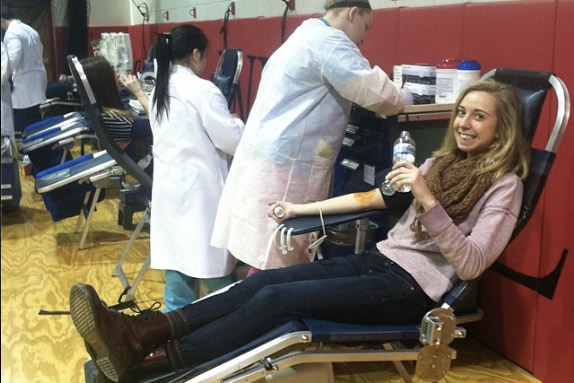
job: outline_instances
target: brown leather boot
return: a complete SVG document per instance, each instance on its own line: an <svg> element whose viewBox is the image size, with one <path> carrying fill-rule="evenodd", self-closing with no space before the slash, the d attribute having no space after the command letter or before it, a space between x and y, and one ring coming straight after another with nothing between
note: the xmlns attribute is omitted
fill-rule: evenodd
<svg viewBox="0 0 574 383"><path fill-rule="evenodd" d="M96 373L95 380L96 383L113 383L113 381L109 380L101 370L95 361L96 355L92 348L90 346L87 342L84 342L85 344L86 349L91 357L96 369Z"/></svg>
<svg viewBox="0 0 574 383"><path fill-rule="evenodd" d="M181 336L184 330L181 314L177 312L172 312L165 314L158 311L150 312L135 316L127 315L108 308L99 298L92 286L81 284L77 284L72 287L70 294L70 310L73 322L77 330L89 346L89 351L100 370L106 377L114 382L119 382L129 375L128 371L142 363L148 353L169 340Z"/></svg>
<svg viewBox="0 0 574 383"><path fill-rule="evenodd" d="M138 380L142 378L174 371L175 369L170 362L165 347L158 347L147 354L143 361L129 371L128 372L127 382Z"/></svg>
<svg viewBox="0 0 574 383"><path fill-rule="evenodd" d="M176 369L171 364L168 358L166 348L164 347L160 347L147 354L142 362L127 372L121 381L124 382L132 382L143 378L166 373L172 372ZM96 383L114 383L112 380L108 379L96 363L95 365L97 373L95 379ZM88 352L94 359L95 353L91 347L86 343L85 345Z"/></svg>

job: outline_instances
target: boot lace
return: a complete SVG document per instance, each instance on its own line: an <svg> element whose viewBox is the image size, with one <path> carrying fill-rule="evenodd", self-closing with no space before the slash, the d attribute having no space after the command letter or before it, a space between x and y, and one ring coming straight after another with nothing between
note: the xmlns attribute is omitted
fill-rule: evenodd
<svg viewBox="0 0 574 383"><path fill-rule="evenodd" d="M143 310L134 302L133 306L130 307L131 311L137 314L135 317L138 320L144 320L164 314L159 310L162 304L158 301L156 301L148 308ZM123 314L126 315L128 314Z"/></svg>
<svg viewBox="0 0 574 383"><path fill-rule="evenodd" d="M108 306L104 300L100 301L107 307L116 315L120 317L125 318L132 320L144 320L152 318L157 316L163 314L159 309L161 308L161 304L159 301L155 301L149 308L141 309L134 301L129 307L131 312L135 313L136 315L129 314L125 313L116 307Z"/></svg>

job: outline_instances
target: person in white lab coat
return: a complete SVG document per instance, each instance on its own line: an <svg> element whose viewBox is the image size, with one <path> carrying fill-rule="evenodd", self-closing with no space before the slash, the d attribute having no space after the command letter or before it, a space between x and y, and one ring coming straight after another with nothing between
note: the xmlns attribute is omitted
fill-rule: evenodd
<svg viewBox="0 0 574 383"><path fill-rule="evenodd" d="M41 120L40 104L46 100L47 77L42 55L43 47L38 32L18 19L14 19L10 8L2 3L1 10L1 20L2 28L6 30L4 38L4 42L12 67L12 79L13 83L12 100L14 115L14 128L16 132L21 132L29 125Z"/></svg>
<svg viewBox="0 0 574 383"><path fill-rule="evenodd" d="M182 25L158 37L155 48L158 67L156 85L151 97L150 118L154 140L153 152L154 162L151 220L151 268L166 270L165 311L170 311L196 300L197 279L206 280L209 290L216 290L234 281L233 274L236 261L227 250L210 246L213 224L221 192L228 173L230 159L234 154L245 124L230 113L227 102L219 89L211 82L200 77L205 69L208 40L200 29L191 25Z"/></svg>
<svg viewBox="0 0 574 383"><path fill-rule="evenodd" d="M14 129L12 105L10 84L9 81L11 74L11 66L4 42L2 42L1 45L1 119L1 137L10 137L11 141L14 142Z"/></svg>
<svg viewBox="0 0 574 383"><path fill-rule="evenodd" d="M312 238L301 236L293 240L294 249L284 256L270 241L277 224L267 217L267 204L274 200L302 203L322 200L328 197L332 188L334 164L340 149L353 102L372 111L385 115L397 114L403 107L403 97L400 90L378 66L371 67L358 48L372 22L372 11L368 0L352 1L328 0L324 17L306 20L270 58L264 68L257 96L246 123L244 135L238 148L219 206L211 245L229 249L234 256L256 269L269 269L310 261L307 249Z"/></svg>

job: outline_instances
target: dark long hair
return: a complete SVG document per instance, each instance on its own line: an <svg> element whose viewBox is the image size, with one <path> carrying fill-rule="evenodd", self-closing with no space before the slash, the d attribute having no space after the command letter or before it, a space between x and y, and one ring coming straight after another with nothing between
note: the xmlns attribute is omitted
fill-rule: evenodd
<svg viewBox="0 0 574 383"><path fill-rule="evenodd" d="M207 54L208 40L202 30L192 25L184 25L173 28L169 34L160 34L157 39L155 45L155 53L157 61L157 66L156 83L152 103L156 105L158 120L165 109L167 116L169 113L169 100L168 87L170 72L170 67L174 60L180 60L185 58L193 53L196 48L203 55Z"/></svg>
<svg viewBox="0 0 574 383"><path fill-rule="evenodd" d="M89 83L94 93L96 100L104 112L114 111L129 116L129 112L125 110L120 95L117 85L115 70L106 58L102 56L94 56L80 60Z"/></svg>

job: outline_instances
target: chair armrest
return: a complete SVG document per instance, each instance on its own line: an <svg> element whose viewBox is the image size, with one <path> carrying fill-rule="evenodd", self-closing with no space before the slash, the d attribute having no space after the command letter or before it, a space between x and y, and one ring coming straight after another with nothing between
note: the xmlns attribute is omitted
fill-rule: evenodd
<svg viewBox="0 0 574 383"><path fill-rule="evenodd" d="M320 215L314 216L303 216L289 219L283 222L284 226L288 229L293 228L292 235L304 234L322 229L322 225ZM323 215L325 227L330 227L336 225L361 219L373 217L383 213L385 210L373 210L357 213L330 215Z"/></svg>
<svg viewBox="0 0 574 383"><path fill-rule="evenodd" d="M460 280L447 292L443 298L443 308L448 308L452 310L456 310L460 307L462 302L477 288L478 279L474 279L476 280L466 281Z"/></svg>

